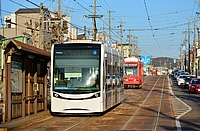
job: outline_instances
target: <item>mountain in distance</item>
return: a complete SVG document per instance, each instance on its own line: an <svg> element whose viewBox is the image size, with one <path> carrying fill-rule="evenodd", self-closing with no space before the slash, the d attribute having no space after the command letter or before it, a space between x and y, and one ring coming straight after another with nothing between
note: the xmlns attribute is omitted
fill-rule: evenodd
<svg viewBox="0 0 200 131"><path fill-rule="evenodd" d="M153 67L167 67L169 69L173 69L178 67L178 59L177 59L174 61L175 58L163 57L159 57L155 58L151 58L151 65L153 65Z"/></svg>

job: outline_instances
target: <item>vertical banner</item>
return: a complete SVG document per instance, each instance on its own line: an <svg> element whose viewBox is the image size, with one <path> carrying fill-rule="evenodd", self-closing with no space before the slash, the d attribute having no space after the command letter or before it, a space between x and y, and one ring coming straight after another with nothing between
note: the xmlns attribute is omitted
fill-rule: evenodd
<svg viewBox="0 0 200 131"><path fill-rule="evenodd" d="M17 93L21 93L22 91L22 63L18 62L12 61L11 68L11 92L14 93L12 92Z"/></svg>

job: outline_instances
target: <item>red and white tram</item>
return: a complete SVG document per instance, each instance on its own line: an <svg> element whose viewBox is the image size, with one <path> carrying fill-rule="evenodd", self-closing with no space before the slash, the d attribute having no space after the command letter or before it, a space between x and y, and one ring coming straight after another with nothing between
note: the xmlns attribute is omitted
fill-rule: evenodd
<svg viewBox="0 0 200 131"><path fill-rule="evenodd" d="M144 73L142 61L139 61L141 60L137 58L133 58L129 57L131 58L125 58L124 63L124 87L125 89L130 88L142 88L143 84L144 77Z"/></svg>

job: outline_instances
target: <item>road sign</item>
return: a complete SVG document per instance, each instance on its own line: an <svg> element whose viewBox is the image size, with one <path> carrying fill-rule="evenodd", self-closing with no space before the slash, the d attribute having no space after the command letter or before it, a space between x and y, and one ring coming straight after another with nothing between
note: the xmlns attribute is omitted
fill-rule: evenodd
<svg viewBox="0 0 200 131"><path fill-rule="evenodd" d="M141 56L141 61L142 59L143 64L150 64L150 56Z"/></svg>

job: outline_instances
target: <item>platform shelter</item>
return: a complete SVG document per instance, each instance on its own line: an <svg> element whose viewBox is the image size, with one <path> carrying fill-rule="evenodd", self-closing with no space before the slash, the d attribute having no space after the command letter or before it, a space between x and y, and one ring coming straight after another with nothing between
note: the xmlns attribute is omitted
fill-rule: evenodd
<svg viewBox="0 0 200 131"><path fill-rule="evenodd" d="M48 73L47 68L47 64L50 60L51 54L48 52L27 44L11 39L2 47L4 51L3 56L3 89L2 120L3 122L10 121L13 119L27 116L28 115L35 114L39 112L47 110L47 77Z"/></svg>

